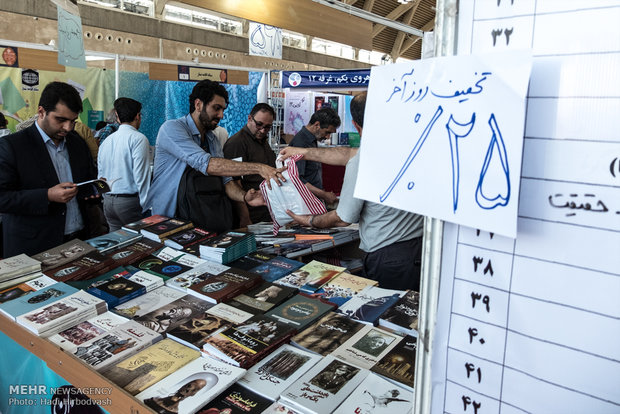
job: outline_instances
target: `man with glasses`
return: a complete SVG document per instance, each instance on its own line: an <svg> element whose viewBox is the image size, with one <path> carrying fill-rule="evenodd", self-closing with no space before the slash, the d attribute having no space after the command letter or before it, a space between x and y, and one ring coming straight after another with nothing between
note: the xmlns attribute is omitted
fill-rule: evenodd
<svg viewBox="0 0 620 414"><path fill-rule="evenodd" d="M289 146L293 147L310 148L318 148L318 141L328 140L340 125L341 121L336 111L328 107L323 107L312 115L308 124L301 129L290 142ZM296 162L300 179L313 194L324 201L328 204L333 204L337 198L333 192L328 192L323 190L322 175L322 167L320 162L312 161L302 159Z"/></svg>
<svg viewBox="0 0 620 414"><path fill-rule="evenodd" d="M268 138L275 116L275 111L271 106L265 103L258 103L252 108L245 126L238 132L228 139L223 149L225 158L239 161L259 163L275 167L276 154L269 144ZM269 210L264 206L251 207L246 208L245 203L236 203L236 207L241 219L241 226L262 221L271 221ZM246 191L251 189L259 190L263 178L257 174L240 176L241 187ZM247 210L249 210L249 223L247 219Z"/></svg>
<svg viewBox="0 0 620 414"><path fill-rule="evenodd" d="M0 139L0 212L3 216L4 258L22 254L33 255L59 245L76 237L84 239L94 236L88 233L89 224L87 210L89 203L98 203L98 200L87 200L78 195L78 183L96 178L96 169L87 145L74 131L75 123L82 108L82 101L78 92L71 85L61 82L52 82L43 89L39 103L36 121L32 126Z"/></svg>

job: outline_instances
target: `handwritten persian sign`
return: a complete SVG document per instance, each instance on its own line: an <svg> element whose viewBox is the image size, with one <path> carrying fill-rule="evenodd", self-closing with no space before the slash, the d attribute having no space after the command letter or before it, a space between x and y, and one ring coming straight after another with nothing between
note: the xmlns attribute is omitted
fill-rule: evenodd
<svg viewBox="0 0 620 414"><path fill-rule="evenodd" d="M372 68L366 107L359 172L355 192L355 197L460 224L481 229L514 238L516 234L517 213L525 114L525 100L532 63L531 53L523 51L488 55L447 57Z"/></svg>
<svg viewBox="0 0 620 414"><path fill-rule="evenodd" d="M86 69L86 64L83 41L81 19L79 15L75 15L57 5L58 27L58 63L61 65L82 68Z"/></svg>
<svg viewBox="0 0 620 414"><path fill-rule="evenodd" d="M279 59L282 59L282 29L276 27L249 21L249 54L255 56L261 56Z"/></svg>

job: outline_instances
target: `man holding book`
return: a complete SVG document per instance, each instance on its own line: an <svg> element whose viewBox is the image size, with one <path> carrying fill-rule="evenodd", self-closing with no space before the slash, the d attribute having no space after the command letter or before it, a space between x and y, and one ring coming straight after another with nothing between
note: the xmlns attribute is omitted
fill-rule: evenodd
<svg viewBox="0 0 620 414"><path fill-rule="evenodd" d="M298 215L289 211L289 215L298 223L312 227L321 228L347 226L352 223L359 222L360 248L366 252L363 268L365 277L378 281L381 288L403 290L408 288L419 292L423 223L423 216L400 210L381 204L354 198L353 194L359 165L359 150L352 148L298 148L286 147L279 153L284 159L297 154L303 154L304 158L310 160L320 160L326 164L346 165L345 175L338 208L321 215ZM364 92L355 96L351 102L351 112L355 128L362 135L366 98L367 94Z"/></svg>
<svg viewBox="0 0 620 414"><path fill-rule="evenodd" d="M96 170L88 146L73 130L82 108L82 101L78 92L71 85L61 82L52 82L45 87L40 98L36 122L31 126L14 134L9 135L0 140L0 212L3 216L4 257L9 257L23 253L33 255L59 245L74 238L89 238L97 234L86 234L93 220L89 220L89 209L97 200L86 200L78 195L78 183L96 178Z"/></svg>

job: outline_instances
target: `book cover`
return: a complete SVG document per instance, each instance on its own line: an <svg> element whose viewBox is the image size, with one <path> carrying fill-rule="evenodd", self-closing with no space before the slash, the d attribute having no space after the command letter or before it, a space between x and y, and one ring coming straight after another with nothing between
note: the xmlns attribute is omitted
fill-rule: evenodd
<svg viewBox="0 0 620 414"><path fill-rule="evenodd" d="M194 318L204 315L208 309L212 307L213 303L204 300L194 296L186 294L180 298L148 313L142 316L135 318L136 321L159 333L164 333L182 324L186 323Z"/></svg>
<svg viewBox="0 0 620 414"><path fill-rule="evenodd" d="M298 292L298 290L290 287L277 285L269 282L264 282L252 289L246 292L236 296L231 300L230 305L254 314L263 313L279 305L290 298Z"/></svg>
<svg viewBox="0 0 620 414"><path fill-rule="evenodd" d="M142 238L142 235L137 233L121 229L86 240L85 242L97 249L102 254L122 247L138 241Z"/></svg>
<svg viewBox="0 0 620 414"><path fill-rule="evenodd" d="M90 252L95 251L95 248L80 240L75 239L68 242L32 256L32 258L41 262L41 270L44 271L53 268L57 268L66 264Z"/></svg>
<svg viewBox="0 0 620 414"><path fill-rule="evenodd" d="M200 352L179 343L170 339L164 339L137 353L104 368L99 372L104 376L134 396L181 368L190 362L200 357Z"/></svg>
<svg viewBox="0 0 620 414"><path fill-rule="evenodd" d="M111 312L106 312L76 324L60 332L49 337L48 340L55 343L68 353L73 353L78 346L106 332L108 332L122 324L128 320Z"/></svg>
<svg viewBox="0 0 620 414"><path fill-rule="evenodd" d="M4 291L12 288L29 281L38 278L45 275L41 272L37 272L29 273L25 275L18 276L12 279L4 281L5 282L0 282L0 291ZM53 282L56 283L56 281Z"/></svg>
<svg viewBox="0 0 620 414"><path fill-rule="evenodd" d="M172 259L168 260L162 258L155 255L150 255L133 263L133 266L139 269L160 277L164 280L167 280L191 269L191 267L176 261Z"/></svg>
<svg viewBox="0 0 620 414"><path fill-rule="evenodd" d="M109 181L101 178L86 181L76 184L78 191L78 197L83 199L95 196L101 196L107 192L111 191L111 186L118 178Z"/></svg>
<svg viewBox="0 0 620 414"><path fill-rule="evenodd" d="M249 369L245 376L239 380L240 384L265 397L271 400L277 400L280 394L320 360L321 356L304 351L285 344L264 359L259 363Z"/></svg>
<svg viewBox="0 0 620 414"><path fill-rule="evenodd" d="M26 295L49 286L58 282L40 272L38 272L33 274L35 277L19 284L0 291L0 304Z"/></svg>
<svg viewBox="0 0 620 414"><path fill-rule="evenodd" d="M41 262L28 256L25 253L0 260L0 282L11 280L23 275L41 270Z"/></svg>
<svg viewBox="0 0 620 414"><path fill-rule="evenodd" d="M60 282L66 282L64 281L85 279L92 277L107 271L111 266L115 265L114 261L97 251L92 251L70 262L58 267L50 269L44 271L45 274Z"/></svg>
<svg viewBox="0 0 620 414"><path fill-rule="evenodd" d="M222 392L238 380L245 373L244 369L231 366L210 358L198 358L168 376L137 395L136 398L158 413L173 413L194 414L203 406L215 398Z"/></svg>
<svg viewBox="0 0 620 414"><path fill-rule="evenodd" d="M16 317L37 309L41 307L52 303L58 300L68 296L78 291L79 290L60 281L39 290L35 293L19 297L13 300L0 304L0 311L10 318L14 320Z"/></svg>
<svg viewBox="0 0 620 414"><path fill-rule="evenodd" d="M331 354L332 355L357 366L367 369L371 368L384 356L393 348L398 344L402 336L368 325L366 325Z"/></svg>
<svg viewBox="0 0 620 414"><path fill-rule="evenodd" d="M328 282L345 270L345 268L324 263L313 260L312 261L286 276L278 280L276 283L297 288L306 293L313 293L324 284Z"/></svg>
<svg viewBox="0 0 620 414"><path fill-rule="evenodd" d="M289 326L265 315L256 315L243 324L232 327L208 338L203 347L204 351L217 358L234 365L246 368L254 364L266 356L269 352L292 336L296 330Z"/></svg>
<svg viewBox="0 0 620 414"><path fill-rule="evenodd" d="M266 281L272 282L283 277L300 268L304 265L303 263L292 259L280 256L272 259L268 262L253 269L252 272L260 275Z"/></svg>
<svg viewBox="0 0 620 414"><path fill-rule="evenodd" d="M291 408L307 413L320 414L332 412L334 408L341 404L346 398L365 378L370 372L366 370L355 366L328 355L301 377L281 394L280 401Z"/></svg>
<svg viewBox="0 0 620 414"><path fill-rule="evenodd" d="M219 303L207 311L208 314L221 318L233 324L237 325L245 322L249 319L255 315L253 314L242 310L228 304L223 303Z"/></svg>
<svg viewBox="0 0 620 414"><path fill-rule="evenodd" d="M413 390L415 373L415 365L417 346L417 338L408 335L401 339L398 344L385 355L372 367L371 371L400 384L409 390Z"/></svg>
<svg viewBox="0 0 620 414"><path fill-rule="evenodd" d="M166 336L194 349L201 350L207 339L213 335L231 326L231 322L219 316L213 315L209 313L210 309L200 314L197 314L186 321L166 331Z"/></svg>
<svg viewBox="0 0 620 414"><path fill-rule="evenodd" d="M128 278L121 277L113 279L101 284L96 287L88 289L87 292L106 301L110 309L118 305L136 297L145 294L146 290L145 286Z"/></svg>
<svg viewBox="0 0 620 414"><path fill-rule="evenodd" d="M164 242L165 245L176 249L181 250L185 247L192 244L203 242L208 239L215 236L215 233L211 232L198 228L191 228L186 230L176 233L168 237Z"/></svg>
<svg viewBox="0 0 620 414"><path fill-rule="evenodd" d="M140 230L141 234L145 237L152 240L157 241L161 241L171 235L192 227L194 226L190 221L171 218L171 219L151 225Z"/></svg>
<svg viewBox="0 0 620 414"><path fill-rule="evenodd" d="M413 406L413 392L398 386L382 378L375 374L370 373L362 382L345 400L334 412L334 414L356 414L361 413L376 414L411 413Z"/></svg>
<svg viewBox="0 0 620 414"><path fill-rule="evenodd" d="M417 336L419 303L419 293L413 290L409 291L394 304L384 312L383 312L379 318L379 325L406 335Z"/></svg>
<svg viewBox="0 0 620 414"><path fill-rule="evenodd" d="M84 291L78 291L72 294L17 317L16 322L32 332L40 336L50 336L63 330L73 325L79 321L84 320L107 311L107 307L104 301Z"/></svg>
<svg viewBox="0 0 620 414"><path fill-rule="evenodd" d="M263 414L299 414L301 413L290 408L285 406L281 403L278 401L274 401L264 412L263 410Z"/></svg>
<svg viewBox="0 0 620 414"><path fill-rule="evenodd" d="M274 255L265 254L258 252L253 252L234 261L228 264L232 267L243 270L250 271L266 263L275 257Z"/></svg>
<svg viewBox="0 0 620 414"><path fill-rule="evenodd" d="M308 296L303 294L297 294L282 304L266 312L266 315L274 318L293 327L298 331L302 330L307 326L311 324L328 312L335 309L335 305Z"/></svg>
<svg viewBox="0 0 620 414"><path fill-rule="evenodd" d="M200 409L199 414L257 414L261 413L270 406L271 401L236 383L232 385L224 391L217 397Z"/></svg>
<svg viewBox="0 0 620 414"><path fill-rule="evenodd" d="M87 279L79 280L69 280L67 284L78 289L87 290L96 287L109 281L110 280L121 277L129 277L132 273L127 268L120 266L112 269L106 272Z"/></svg>
<svg viewBox="0 0 620 414"><path fill-rule="evenodd" d="M209 260L221 263L227 264L256 250L256 241L253 233L234 232L228 232L210 239L205 243L200 243L200 257Z"/></svg>
<svg viewBox="0 0 620 414"><path fill-rule="evenodd" d="M373 280L343 272L317 290L312 296L326 300L334 304L338 307L341 306L358 293L368 286L377 286L378 282Z"/></svg>
<svg viewBox="0 0 620 414"><path fill-rule="evenodd" d="M99 371L106 367L134 354L147 347L163 339L163 336L133 321L127 321L108 331L98 335L83 343L76 346L72 354L86 364Z"/></svg>
<svg viewBox="0 0 620 414"><path fill-rule="evenodd" d="M334 351L351 337L359 331L366 325L340 314L333 312L328 312L327 314L292 338L293 344L307 350L324 356L329 354Z"/></svg>
<svg viewBox="0 0 620 414"><path fill-rule="evenodd" d="M186 292L188 288L204 281L210 277L218 275L230 269L230 267L222 264L208 261L203 261L205 262L184 272L172 278L168 279L165 283L171 287Z"/></svg>
<svg viewBox="0 0 620 414"><path fill-rule="evenodd" d="M163 244L144 238L136 242L122 247L117 250L110 251L104 254L114 260L117 266L124 266L138 261L148 256L154 252L162 248Z"/></svg>
<svg viewBox="0 0 620 414"><path fill-rule="evenodd" d="M164 221L169 220L169 218L161 215L153 215L142 219L135 222L129 223L122 227L123 230L131 231L139 233L142 229L150 226Z"/></svg>
<svg viewBox="0 0 620 414"><path fill-rule="evenodd" d="M126 318L132 319L140 317L169 303L185 295L185 293L175 289L166 286L162 286L117 306L112 309L112 311Z"/></svg>
<svg viewBox="0 0 620 414"><path fill-rule="evenodd" d="M202 282L188 288L188 293L193 294L212 302L217 303L229 300L235 296L248 290L261 283L262 279L257 275L237 269L232 268L220 274L209 278Z"/></svg>
<svg viewBox="0 0 620 414"><path fill-rule="evenodd" d="M369 286L356 294L347 302L338 308L338 312L364 323L374 324L379 318L381 314L395 303L401 297L407 292L400 290L383 289L376 286Z"/></svg>

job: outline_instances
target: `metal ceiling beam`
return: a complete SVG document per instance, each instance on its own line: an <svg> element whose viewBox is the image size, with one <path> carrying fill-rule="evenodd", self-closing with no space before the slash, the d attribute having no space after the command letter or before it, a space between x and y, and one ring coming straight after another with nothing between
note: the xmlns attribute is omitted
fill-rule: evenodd
<svg viewBox="0 0 620 414"><path fill-rule="evenodd" d="M414 38L416 39L411 38L407 39L404 43L400 51L401 56L403 54L411 47L416 43L422 39L421 37ZM435 24L435 18L433 18L423 26L421 30L424 31L428 31L434 28Z"/></svg>
<svg viewBox="0 0 620 414"><path fill-rule="evenodd" d="M394 61L401 56L401 47L405 38L405 33L401 32L398 32L393 46L391 54L393 61ZM409 10L403 19L403 23L410 25L414 15L416 12L419 5L421 1L417 1L414 7Z"/></svg>
<svg viewBox="0 0 620 414"><path fill-rule="evenodd" d="M421 0L419 0L414 3L412 2L400 5L391 12L384 18L397 23L401 22L396 22L396 20L412 8L417 6ZM385 29L387 25L374 25L371 36L374 38ZM407 24L401 23L406 26L407 27L412 27ZM422 36L421 32L418 36Z"/></svg>

